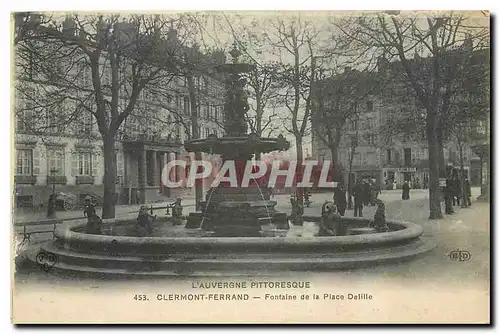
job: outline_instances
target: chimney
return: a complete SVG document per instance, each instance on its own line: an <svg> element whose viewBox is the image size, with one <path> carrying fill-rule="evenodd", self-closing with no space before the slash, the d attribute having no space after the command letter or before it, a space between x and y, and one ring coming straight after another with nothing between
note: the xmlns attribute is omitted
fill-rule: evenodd
<svg viewBox="0 0 500 334"><path fill-rule="evenodd" d="M473 39L471 34L469 33L467 33L465 37L464 43L463 43L465 48L469 50L472 50L473 48Z"/></svg>
<svg viewBox="0 0 500 334"><path fill-rule="evenodd" d="M384 55L380 57L378 57L377 62L377 68L379 73L383 73L385 72L387 68L387 64L388 62Z"/></svg>

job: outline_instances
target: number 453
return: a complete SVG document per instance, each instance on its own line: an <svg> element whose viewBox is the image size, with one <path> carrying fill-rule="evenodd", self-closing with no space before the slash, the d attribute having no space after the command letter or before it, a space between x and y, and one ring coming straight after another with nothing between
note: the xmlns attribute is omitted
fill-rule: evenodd
<svg viewBox="0 0 500 334"><path fill-rule="evenodd" d="M145 301L149 300L146 295L134 295L134 300L139 301Z"/></svg>

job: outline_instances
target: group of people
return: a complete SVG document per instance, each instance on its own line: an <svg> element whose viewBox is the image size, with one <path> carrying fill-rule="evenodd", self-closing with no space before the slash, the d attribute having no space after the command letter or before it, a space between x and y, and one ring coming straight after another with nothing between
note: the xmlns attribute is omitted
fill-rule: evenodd
<svg viewBox="0 0 500 334"><path fill-rule="evenodd" d="M375 206L378 196L381 192L380 188L377 183L372 181L368 179L360 179L356 184L353 189L354 205L354 217L363 217L363 206ZM338 213L343 217L347 208L347 200L345 188L341 185L340 185L334 189L334 197L333 199Z"/></svg>
<svg viewBox="0 0 500 334"><path fill-rule="evenodd" d="M377 183L372 181L368 179L359 179L355 186L353 190L354 204L354 217L363 217L363 206L375 206L378 198L378 196L381 192L380 188Z"/></svg>
<svg viewBox="0 0 500 334"><path fill-rule="evenodd" d="M462 189L461 181L457 174L453 176L446 179L446 186L442 190L444 195L445 207L445 213L450 214L454 213L453 206L459 205L463 195L461 190L465 190L465 198L466 202L461 204L463 204L466 206L471 206L471 186L467 176L465 176L464 181L464 185L465 189Z"/></svg>

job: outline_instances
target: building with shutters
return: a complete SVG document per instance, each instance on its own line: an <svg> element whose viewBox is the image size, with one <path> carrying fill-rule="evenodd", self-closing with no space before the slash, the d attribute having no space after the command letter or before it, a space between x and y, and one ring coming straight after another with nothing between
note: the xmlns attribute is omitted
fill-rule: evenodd
<svg viewBox="0 0 500 334"><path fill-rule="evenodd" d="M429 176L427 139L425 133L425 111L419 104L412 91L405 87L395 85L381 89L383 80L376 80L386 78L391 74L400 75L403 71L399 62L390 62L380 57L375 73L362 72L346 67L344 73L320 80L316 83L315 94L315 101L313 101L312 132L313 157L319 160L336 160L346 184L351 169L351 180L367 177L375 180L384 187L391 188L400 188L406 180L412 185L422 187ZM377 83L369 94L356 98L356 104L359 111L353 119L349 119L343 129L337 159L333 158L330 150L325 143L323 130L314 113L321 112L321 108L328 108L328 104L337 101L332 88L346 80L346 76L354 76L361 78L371 76ZM463 148L464 167L473 186L479 186L486 180L484 162L472 149L478 138L489 141L489 116L488 119L469 124L471 137ZM460 150L455 138L449 136L444 142L444 160L448 170L458 170L460 166ZM423 117L402 131L392 131L388 125L399 115L402 108L411 108L414 117ZM472 65L482 69L480 73L490 73L483 69L489 69L489 49L474 52L470 59ZM349 166L352 151L352 167ZM415 58L416 63L424 58Z"/></svg>
<svg viewBox="0 0 500 334"><path fill-rule="evenodd" d="M15 201L17 207L41 208L45 206L55 184L56 192L66 194L75 199L76 204L81 204L86 195L101 197L103 193L104 162L102 141L95 118L88 112L76 112L80 106L70 97L53 106L38 106L33 96L37 94L50 94L50 87L40 85L22 77L16 77L15 84L23 87L22 92L16 88L13 108L15 116L15 165L14 169ZM115 149L117 194L117 204L149 203L194 194L194 189L168 189L161 185L161 174L163 167L169 160L182 159L189 163L194 157L183 150L182 142L191 136L191 109L188 88L184 76L170 78L164 84L161 95L148 89L143 90L133 111L120 126ZM211 134L223 135L223 106L224 86L220 78L205 73L195 73L195 82L198 105L199 138L204 138ZM89 66L72 66L67 75L72 75L80 87L92 86ZM110 85L111 77L109 67L102 65L102 85ZM217 57L221 63L225 61L224 54L219 52L206 57ZM126 95L120 95L119 110L125 108ZM63 119L73 114L75 119ZM178 179L185 177L179 172ZM88 107L92 108L92 100Z"/></svg>

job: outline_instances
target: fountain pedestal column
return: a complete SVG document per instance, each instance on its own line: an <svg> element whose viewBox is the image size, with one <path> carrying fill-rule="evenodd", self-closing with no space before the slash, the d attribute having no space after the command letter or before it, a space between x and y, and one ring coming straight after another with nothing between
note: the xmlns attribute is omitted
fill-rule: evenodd
<svg viewBox="0 0 500 334"><path fill-rule="evenodd" d="M260 138L253 134L247 134L247 127L245 116L249 108L245 88L246 81L241 77L241 73L249 72L255 69L253 65L238 63L237 59L241 54L237 49L233 49L230 53L233 58L234 64L224 64L217 67L218 71L225 74L227 87L226 100L224 107L224 126L226 134L222 139L212 135L205 139L197 139L185 142L185 149L192 152L207 152L213 154L220 154L224 161L233 161L237 180L237 187L231 187L230 182L223 182L216 187L209 190L200 212L192 214L188 217L186 228L198 228L201 224L202 229L213 231L220 236L260 236L261 225L273 223L283 228L288 228L288 222L285 214L278 214L274 208L277 203L266 199L265 191L261 189L259 183L253 182L250 187L241 187L247 161L257 152L264 153L279 150L288 149L290 144L283 137L277 138Z"/></svg>

